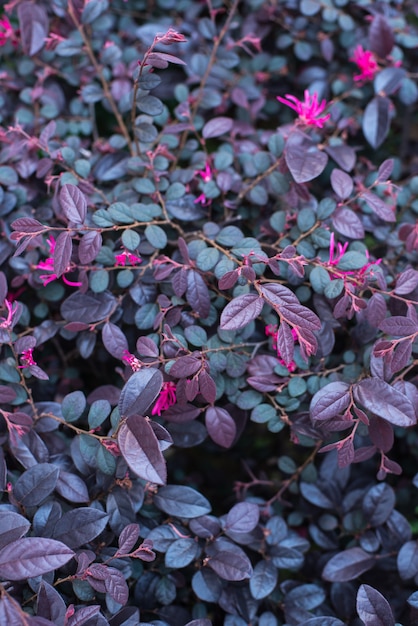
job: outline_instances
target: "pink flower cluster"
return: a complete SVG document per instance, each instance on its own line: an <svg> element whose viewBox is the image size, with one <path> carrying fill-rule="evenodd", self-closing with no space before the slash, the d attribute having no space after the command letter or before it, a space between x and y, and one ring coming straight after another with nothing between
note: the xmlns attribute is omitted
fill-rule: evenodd
<svg viewBox="0 0 418 626"><path fill-rule="evenodd" d="M4 17L0 19L0 46L4 46L9 40L15 48L18 44L18 40L15 32L8 18Z"/></svg>
<svg viewBox="0 0 418 626"><path fill-rule="evenodd" d="M33 357L33 348L29 348L29 349L23 351L20 358L21 360L22 365L18 366L20 370L21 369L28 368L28 367L37 365L37 364Z"/></svg>
<svg viewBox="0 0 418 626"><path fill-rule="evenodd" d="M340 262L348 247L349 243L345 241L344 245L338 242L335 246L335 237L334 233L331 233L330 241L328 265L335 266ZM355 271L345 270L338 270L338 273L331 273L331 277L336 278L346 275L354 275L358 278L363 278L367 270L373 265L379 265L382 261L382 259L378 259L372 262L368 260L368 262L361 268ZM369 259L369 251L365 252L367 259Z"/></svg>
<svg viewBox="0 0 418 626"><path fill-rule="evenodd" d="M52 235L47 239L47 243L49 247L49 252L50 256L44 261L39 262L35 269L43 270L49 272L48 274L43 274L39 276L40 280L42 281L44 286L53 281L58 279L57 275L54 271L54 256L56 241L55 243L55 239ZM75 282L71 281L66 278L65 274L73 270L73 266L70 264L66 269L62 277L63 282L70 286L74 286L77 287L83 284L80 282Z"/></svg>
<svg viewBox="0 0 418 626"><path fill-rule="evenodd" d="M373 52L366 50L364 50L362 46L358 45L355 49L352 56L349 60L355 63L358 67L361 72L353 77L355 81L372 80L374 76L379 69L379 67Z"/></svg>
<svg viewBox="0 0 418 626"><path fill-rule="evenodd" d="M133 266L142 262L142 258L124 249L119 254L115 255L116 264L121 266L125 266L129 264Z"/></svg>
<svg viewBox="0 0 418 626"><path fill-rule="evenodd" d="M272 336L272 344L274 349L276 349L278 358L280 364L288 368L289 372L294 372L297 366L293 360L287 365L281 356L280 351L278 347L277 340L278 328L276 324L270 324L265 327L265 332L266 336ZM299 338L295 329L291 329L292 336L295 342Z"/></svg>
<svg viewBox="0 0 418 626"><path fill-rule="evenodd" d="M127 350L124 350L123 354L122 355L122 360L128 364L134 372L139 371L139 370L142 366L142 364L138 358Z"/></svg>
<svg viewBox="0 0 418 626"><path fill-rule="evenodd" d="M157 415L161 416L162 411L166 410L172 406L176 403L176 384L171 381L164 382L158 398L152 410L152 415Z"/></svg>
<svg viewBox="0 0 418 626"><path fill-rule="evenodd" d="M13 319L16 313L18 307L17 303L11 303L7 298L4 302L4 305L7 310L7 317L0 317L0 328L9 329L13 328L14 319Z"/></svg>
<svg viewBox="0 0 418 626"><path fill-rule="evenodd" d="M285 98L278 96L277 100L283 104L291 108L298 113L300 123L309 126L315 126L319 128L323 127L326 121L330 118L330 114L321 115L328 105L325 99L318 103L318 95L316 92L311 95L308 90L304 90L304 100L300 101L294 96L290 94L286 94Z"/></svg>
<svg viewBox="0 0 418 626"><path fill-rule="evenodd" d="M204 183L207 183L211 181L213 177L213 173L209 163L206 163L204 170L197 170L195 173L200 175L202 178ZM202 193L195 199L194 203L200 203L204 206L208 206L212 201L206 197L204 193Z"/></svg>

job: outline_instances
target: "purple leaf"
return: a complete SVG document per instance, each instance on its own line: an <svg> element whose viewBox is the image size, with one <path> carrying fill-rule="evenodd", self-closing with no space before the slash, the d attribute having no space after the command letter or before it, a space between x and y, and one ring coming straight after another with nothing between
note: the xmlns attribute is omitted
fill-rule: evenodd
<svg viewBox="0 0 418 626"><path fill-rule="evenodd" d="M21 580L36 577L59 568L66 564L74 555L74 552L68 547L59 541L38 537L28 537L16 540L0 550L0 576L7 580Z"/></svg>
<svg viewBox="0 0 418 626"><path fill-rule="evenodd" d="M265 300L276 310L280 317L285 319L290 325L295 326L311 331L319 330L321 327L321 322L316 314L306 307L300 304L298 299L290 289L282 285L271 283L259 286Z"/></svg>
<svg viewBox="0 0 418 626"><path fill-rule="evenodd" d="M324 149L328 154L341 168L347 172L352 170L356 162L356 153L354 149L349 146L342 144L343 145L330 146L326 146Z"/></svg>
<svg viewBox="0 0 418 626"><path fill-rule="evenodd" d="M401 342L396 346L391 358L390 363L390 367L393 373L400 371L404 368L409 364L412 353L412 346L413 342L411 338L411 340Z"/></svg>
<svg viewBox="0 0 418 626"><path fill-rule="evenodd" d="M418 545L417 541L407 541L401 548L397 557L397 565L400 575L403 580L407 580L414 577L418 574Z"/></svg>
<svg viewBox="0 0 418 626"><path fill-rule="evenodd" d="M155 342L151 338L147 337L139 337L136 344L136 349L139 355L143 356L152 357L157 357L159 353L158 348Z"/></svg>
<svg viewBox="0 0 418 626"><path fill-rule="evenodd" d="M95 293L83 293L76 291L63 301L61 308L61 315L66 321L73 322L81 322L89 324L103 320L109 316L113 310L116 304L116 299L111 294L106 292L94 294Z"/></svg>
<svg viewBox="0 0 418 626"><path fill-rule="evenodd" d="M382 295L378 293L374 293L371 297L367 304L366 316L368 321L373 327L378 328L380 323L385 319L387 310L386 300Z"/></svg>
<svg viewBox="0 0 418 626"><path fill-rule="evenodd" d="M369 525L373 527L379 526L385 523L389 518L394 508L396 499L393 489L387 483L381 483L370 488L366 493L363 499L362 508L365 516Z"/></svg>
<svg viewBox="0 0 418 626"><path fill-rule="evenodd" d="M373 567L375 563L375 557L358 547L354 547L347 549L343 552L337 554L328 561L322 573L323 580L332 582L343 582L353 580Z"/></svg>
<svg viewBox="0 0 418 626"><path fill-rule="evenodd" d="M259 508L256 504L248 502L240 502L232 507L228 513L225 523L225 532L244 533L249 533L257 526L260 514Z"/></svg>
<svg viewBox="0 0 418 626"><path fill-rule="evenodd" d="M194 420L195 418L199 416L201 412L200 408L194 406L191 404L187 403L182 405L176 404L170 407L164 411L164 419L169 422L180 424Z"/></svg>
<svg viewBox="0 0 418 626"><path fill-rule="evenodd" d="M118 405L119 409L120 415L126 417L130 415L137 414L143 415L157 397L162 387L163 379L161 372L153 368L147 368L133 373L122 389Z"/></svg>
<svg viewBox="0 0 418 626"><path fill-rule="evenodd" d="M380 166L378 170L377 181L380 182L386 182L389 178L393 170L394 166L394 159L390 158L391 159L386 159Z"/></svg>
<svg viewBox="0 0 418 626"><path fill-rule="evenodd" d="M393 205L391 206L374 193L366 191L362 193L360 197L362 198L377 216L381 219L388 222L396 222L395 206Z"/></svg>
<svg viewBox="0 0 418 626"><path fill-rule="evenodd" d="M21 515L12 511L2 510L0 513L0 548L2 548L8 544L20 538L27 533L30 527L30 522Z"/></svg>
<svg viewBox="0 0 418 626"><path fill-rule="evenodd" d="M300 184L307 182L316 178L322 173L326 166L328 161L328 157L326 153L318 149L310 140L307 142L305 136L300 137L300 133L292 133L287 142L285 152L285 161L295 181Z"/></svg>
<svg viewBox="0 0 418 626"><path fill-rule="evenodd" d="M100 605L91 605L77 610L76 613L69 618L67 626L82 626L92 618L100 613Z"/></svg>
<svg viewBox="0 0 418 626"><path fill-rule="evenodd" d="M117 359L121 360L123 356L124 352L128 351L128 342L124 333L119 327L111 322L106 322L102 330L102 338L104 346L109 353Z"/></svg>
<svg viewBox="0 0 418 626"><path fill-rule="evenodd" d="M364 622L365 626L394 626L395 623L391 609L389 604L382 594L372 587L363 583L359 588L357 595L356 606L359 617Z"/></svg>
<svg viewBox="0 0 418 626"><path fill-rule="evenodd" d="M331 185L334 191L340 199L344 199L348 198L351 194L353 190L354 184L352 178L348 174L341 170L335 168L332 172L330 177Z"/></svg>
<svg viewBox="0 0 418 626"><path fill-rule="evenodd" d="M195 374L201 369L202 365L202 360L193 356L185 356L183 357L178 357L170 369L170 376L177 378L186 378Z"/></svg>
<svg viewBox="0 0 418 626"><path fill-rule="evenodd" d="M122 572L115 568L109 567L107 569L107 575L105 581L105 587L106 591L114 600L116 602L121 605L125 605L127 603L129 596L129 589Z"/></svg>
<svg viewBox="0 0 418 626"><path fill-rule="evenodd" d="M227 117L220 116L212 119L205 124L202 130L202 136L206 139L217 137L226 134L230 132L232 128L234 123L232 119Z"/></svg>
<svg viewBox="0 0 418 626"><path fill-rule="evenodd" d="M315 393L312 399L310 407L311 420L328 420L344 414L350 403L351 398L350 393L350 385L340 381L336 381L330 383Z"/></svg>
<svg viewBox="0 0 418 626"><path fill-rule="evenodd" d="M276 586L278 578L278 569L274 566L270 560L260 560L254 568L253 574L250 580L250 589L252 597L257 600L260 600L269 596Z"/></svg>
<svg viewBox="0 0 418 626"><path fill-rule="evenodd" d="M172 277L172 286L175 293L177 297L182 297L187 290L188 282L188 277L187 279L188 272L185 268L181 268L180 270L175 273Z"/></svg>
<svg viewBox="0 0 418 626"><path fill-rule="evenodd" d="M374 81L374 89L376 94L384 95L385 96L390 95L397 91L401 85L406 73L404 69L399 67L387 67L376 74Z"/></svg>
<svg viewBox="0 0 418 626"><path fill-rule="evenodd" d="M413 335L418 332L418 327L417 323L404 316L393 316L384 319L380 324L379 327L384 333L397 337L406 337L409 335Z"/></svg>
<svg viewBox="0 0 418 626"><path fill-rule="evenodd" d="M22 47L25 54L32 56L38 52L44 47L45 39L48 34L48 30L49 26L47 12L43 6L26 0L18 5L17 10L19 22Z"/></svg>
<svg viewBox="0 0 418 626"><path fill-rule="evenodd" d="M277 348L279 353L285 364L288 365L292 362L294 354L294 339L291 330L289 326L285 321L281 321L278 331L277 336Z"/></svg>
<svg viewBox="0 0 418 626"><path fill-rule="evenodd" d="M8 594L4 593L0 598L0 623L9 626L22 626L22 609L19 603L15 600Z"/></svg>
<svg viewBox="0 0 418 626"><path fill-rule="evenodd" d="M378 378L373 377L364 379L354 386L353 392L355 400L360 403L363 407L380 417L395 425L406 427L414 425L417 421L413 404L405 395L384 381Z"/></svg>
<svg viewBox="0 0 418 626"><path fill-rule="evenodd" d="M64 214L70 222L78 225L83 224L86 216L87 206L86 198L79 188L72 184L64 184L59 194L60 203Z"/></svg>
<svg viewBox="0 0 418 626"><path fill-rule="evenodd" d="M263 298L255 294L250 293L238 296L228 303L222 312L220 322L220 327L224 330L237 330L245 327L260 314L264 304Z"/></svg>
<svg viewBox="0 0 418 626"><path fill-rule="evenodd" d="M160 69L164 69L168 66L168 62L181 65L186 65L186 63L181 59L173 55L165 53L157 52L153 52L148 55L146 60L147 64Z"/></svg>
<svg viewBox="0 0 418 626"><path fill-rule="evenodd" d="M363 225L360 219L354 211L346 207L339 207L331 217L333 226L340 234L353 239L360 239L364 238L365 233Z"/></svg>
<svg viewBox="0 0 418 626"><path fill-rule="evenodd" d="M219 289L224 290L231 289L236 283L239 277L239 273L238 270L232 270L227 272L219 279L218 284Z"/></svg>
<svg viewBox="0 0 418 626"><path fill-rule="evenodd" d="M230 448L235 440L236 434L236 426L235 422L229 413L224 409L220 407L210 407L206 410L205 419L205 424L210 437L217 444L225 448Z"/></svg>
<svg viewBox="0 0 418 626"><path fill-rule="evenodd" d="M135 545L139 537L139 525L134 523L129 524L122 530L118 539L118 554L128 554L132 549Z"/></svg>
<svg viewBox="0 0 418 626"><path fill-rule="evenodd" d="M210 310L210 297L208 288L200 273L195 270L189 270L187 274L187 284L186 297L187 301L195 312L203 319L208 317Z"/></svg>
<svg viewBox="0 0 418 626"><path fill-rule="evenodd" d="M53 119L51 121L47 123L45 127L42 130L39 137L40 144L46 148L48 147L48 143L51 138L55 135L56 129L56 123Z"/></svg>
<svg viewBox="0 0 418 626"><path fill-rule="evenodd" d="M86 503L90 501L90 499L87 487L83 479L77 475L60 469L55 489L60 495L70 502L77 503Z"/></svg>
<svg viewBox="0 0 418 626"><path fill-rule="evenodd" d="M48 228L35 219L31 218L23 217L25 218L18 218L12 222L11 227L16 231L23 234L28 235L39 234L49 229Z"/></svg>
<svg viewBox="0 0 418 626"><path fill-rule="evenodd" d="M387 57L392 50L394 43L394 36L391 28L384 16L380 14L376 14L369 28L369 42L370 50L376 53L377 56L383 59Z"/></svg>
<svg viewBox="0 0 418 626"><path fill-rule="evenodd" d="M214 404L216 397L217 391L215 382L206 370L202 370L198 376L199 390L200 394L202 395L206 402L210 404Z"/></svg>
<svg viewBox="0 0 418 626"><path fill-rule="evenodd" d="M210 513L211 507L208 501L204 496L194 489L190 487L181 485L168 485L160 488L153 498L155 506L169 515L189 519L198 517Z"/></svg>
<svg viewBox="0 0 418 626"><path fill-rule="evenodd" d="M58 539L70 547L75 549L91 541L99 535L104 529L108 520L108 515L98 509L90 507L80 507L66 512L56 523L53 533L54 538Z"/></svg>
<svg viewBox="0 0 418 626"><path fill-rule="evenodd" d="M81 264L88 264L95 260L99 252L102 245L102 236L100 232L96 231L90 231L83 235L79 244L78 249L78 254Z"/></svg>
<svg viewBox="0 0 418 626"><path fill-rule="evenodd" d="M369 422L368 431L369 429L369 435L372 442L377 448L383 452L388 452L393 447L394 437L393 428L389 422L379 417L371 416Z"/></svg>
<svg viewBox="0 0 418 626"><path fill-rule="evenodd" d="M13 402L16 399L17 395L16 391L12 388L5 385L0 385L0 392L1 402L5 404Z"/></svg>
<svg viewBox="0 0 418 626"><path fill-rule="evenodd" d="M214 556L207 559L207 565L221 578L228 581L239 581L251 578L253 572L251 563L245 555L239 555L225 550L220 551Z"/></svg>
<svg viewBox="0 0 418 626"><path fill-rule="evenodd" d="M139 415L131 415L127 420L122 423L118 433L118 445L125 460L133 472L143 479L159 485L165 485L167 478L166 464L161 452L159 443L151 425L149 420Z"/></svg>
<svg viewBox="0 0 418 626"><path fill-rule="evenodd" d="M362 127L365 138L371 146L376 149L383 143L389 131L390 123L390 119L389 115L391 104L390 100L385 97L377 95L368 104L364 112L362 123Z"/></svg>
<svg viewBox="0 0 418 626"><path fill-rule="evenodd" d="M66 605L60 594L58 592L54 587L44 580L42 580L39 587L37 597L37 615L49 620L54 624L59 625L64 623L66 612Z"/></svg>
<svg viewBox="0 0 418 626"><path fill-rule="evenodd" d="M13 492L16 499L23 507L38 506L54 489L58 479L59 471L58 467L52 464L46 463L41 463L30 468L23 472L15 483Z"/></svg>
<svg viewBox="0 0 418 626"><path fill-rule="evenodd" d="M406 295L414 291L418 284L418 271L411 268L409 268L404 271L397 277L396 284L394 291L397 295Z"/></svg>

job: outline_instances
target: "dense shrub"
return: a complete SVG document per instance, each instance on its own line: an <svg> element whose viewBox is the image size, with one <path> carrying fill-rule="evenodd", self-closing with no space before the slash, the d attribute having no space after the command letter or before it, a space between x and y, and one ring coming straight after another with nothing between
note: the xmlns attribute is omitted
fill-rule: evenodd
<svg viewBox="0 0 418 626"><path fill-rule="evenodd" d="M0 626L39 625L274 626L312 626L417 624L418 616L418 545L415 539L417 420L418 171L417 166L417 11L415 2L324 0L234 1L158 0L11 0L0 21L0 266L0 488Z"/></svg>

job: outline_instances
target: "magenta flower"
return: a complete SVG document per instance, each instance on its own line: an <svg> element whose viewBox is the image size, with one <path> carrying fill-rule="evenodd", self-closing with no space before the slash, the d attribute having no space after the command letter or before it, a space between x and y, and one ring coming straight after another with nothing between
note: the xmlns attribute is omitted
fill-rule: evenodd
<svg viewBox="0 0 418 626"><path fill-rule="evenodd" d="M29 349L23 351L20 358L21 360L22 365L18 366L19 368L20 369L29 367L37 364L33 357L33 348L29 348Z"/></svg>
<svg viewBox="0 0 418 626"><path fill-rule="evenodd" d="M202 177L204 183L207 183L211 181L213 177L213 173L211 169L210 164L207 162L204 169L196 171L194 172ZM203 192L195 199L194 203L200 203L203 205L209 205L211 202L211 200L207 198Z"/></svg>
<svg viewBox="0 0 418 626"><path fill-rule="evenodd" d="M53 256L55 251L55 239L52 235L47 239L47 243L49 247L49 252L50 256L44 261L39 262L35 269L44 270L51 273L39 275L39 279L43 282L43 286L44 286L53 281L58 279L58 277L54 271L54 260ZM75 282L71 281L66 278L65 274L71 271L76 267L70 264L66 269L62 277L63 282L68 285L77 287L83 284L80 282Z"/></svg>
<svg viewBox="0 0 418 626"><path fill-rule="evenodd" d="M135 372L139 370L142 366L142 364L136 356L131 353L127 350L124 350L122 356L122 361L126 362L132 369Z"/></svg>
<svg viewBox="0 0 418 626"><path fill-rule="evenodd" d="M161 412L167 409L176 403L176 383L169 381L168 382L164 382L159 396L152 410L152 415L157 415L161 416Z"/></svg>
<svg viewBox="0 0 418 626"><path fill-rule="evenodd" d="M4 302L4 306L6 307L7 311L7 317L0 317L0 328L9 329L13 328L14 322L13 318L17 311L18 306L16 302L12 304L7 298Z"/></svg>
<svg viewBox="0 0 418 626"><path fill-rule="evenodd" d="M0 21L0 46L5 46L9 39L15 47L17 44L17 39L12 26L9 21L7 17L3 17Z"/></svg>
<svg viewBox="0 0 418 626"><path fill-rule="evenodd" d="M374 76L379 69L376 59L372 51L364 50L362 46L358 45L353 52L353 56L348 59L355 63L361 71L361 73L354 76L354 81L372 80Z"/></svg>
<svg viewBox="0 0 418 626"><path fill-rule="evenodd" d="M304 90L304 101L300 101L294 96L290 94L286 94L285 98L277 97L277 100L296 111L298 114L300 122L309 126L316 126L321 129L330 117L330 113L323 116L321 115L327 106L327 103L325 99L321 101L321 103L318 102L318 96L316 92L311 95L308 90Z"/></svg>
<svg viewBox="0 0 418 626"><path fill-rule="evenodd" d="M127 251L128 250L123 250L120 254L116 255L115 256L116 263L117 265L126 266L128 262L131 266L141 263L142 261L141 257Z"/></svg>
<svg viewBox="0 0 418 626"><path fill-rule="evenodd" d="M328 263L331 265L337 265L346 251L349 244L347 242L343 245L339 243L337 244L337 248L335 248L335 238L334 233L331 233L330 240L329 255L329 259Z"/></svg>

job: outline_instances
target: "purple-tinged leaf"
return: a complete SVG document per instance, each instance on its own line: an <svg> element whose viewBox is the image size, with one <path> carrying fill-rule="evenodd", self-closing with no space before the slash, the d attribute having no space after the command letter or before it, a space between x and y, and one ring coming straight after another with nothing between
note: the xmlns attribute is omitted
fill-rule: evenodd
<svg viewBox="0 0 418 626"><path fill-rule="evenodd" d="M0 599L0 623L9 626L22 626L22 609L19 603L15 600L7 593L3 593ZM29 626L28 621L24 626L28 625Z"/></svg>
<svg viewBox="0 0 418 626"><path fill-rule="evenodd" d="M221 116L213 118L205 124L202 130L202 136L206 139L218 137L225 134L229 133L233 127L234 121L230 118Z"/></svg>
<svg viewBox="0 0 418 626"><path fill-rule="evenodd" d="M236 553L225 550L220 551L212 557L207 558L207 564L221 579L229 581L239 581L251 578L253 571L251 564L247 556L235 554Z"/></svg>
<svg viewBox="0 0 418 626"><path fill-rule="evenodd" d="M169 422L180 424L191 421L195 419L200 415L201 411L202 410L189 403L185 404L176 404L170 407L164 411L164 419Z"/></svg>
<svg viewBox="0 0 418 626"><path fill-rule="evenodd" d="M353 180L347 173L339 169L336 168L332 171L330 179L332 188L339 198L343 200L348 198L351 194L353 190L354 185Z"/></svg>
<svg viewBox="0 0 418 626"><path fill-rule="evenodd" d="M333 226L338 232L344 236L354 239L363 239L365 233L363 225L360 219L354 211L346 207L338 207L331 218Z"/></svg>
<svg viewBox="0 0 418 626"><path fill-rule="evenodd" d="M139 533L140 529L138 524L132 523L124 527L119 536L118 541L118 554L128 554L132 550L136 543L139 537Z"/></svg>
<svg viewBox="0 0 418 626"><path fill-rule="evenodd" d="M395 222L396 220L395 205L389 205L377 195L369 191L365 191L360 196L367 204L378 217L383 220L389 222Z"/></svg>
<svg viewBox="0 0 418 626"><path fill-rule="evenodd" d="M366 315L368 321L373 327L378 328L380 323L385 319L387 310L386 299L379 293L374 293L371 297L367 304Z"/></svg>
<svg viewBox="0 0 418 626"><path fill-rule="evenodd" d="M150 424L155 435L158 441L161 452L169 448L173 443L172 437L171 436L167 429L157 422L150 420Z"/></svg>
<svg viewBox="0 0 418 626"><path fill-rule="evenodd" d="M374 16L374 17L369 29L369 44L370 50L374 52L379 57L383 59L387 57L392 50L394 43L394 35L392 29L383 15L379 13Z"/></svg>
<svg viewBox="0 0 418 626"><path fill-rule="evenodd" d="M56 240L55 248L54 253L54 272L58 278L65 273L70 263L72 254L72 237L70 232L65 231L60 233Z"/></svg>
<svg viewBox="0 0 418 626"><path fill-rule="evenodd" d="M290 135L286 145L285 154L285 160L291 174L296 182L300 184L307 182L316 178L322 173L326 166L328 161L328 157L326 153L320 150L310 141L306 141L306 137L302 135L302 141L299 133L294 133Z"/></svg>
<svg viewBox="0 0 418 626"><path fill-rule="evenodd" d="M40 537L27 537L16 540L0 550L0 577L7 580L20 580L36 577L59 568L66 564L75 554L67 545L53 539L48 539Z"/></svg>
<svg viewBox="0 0 418 626"><path fill-rule="evenodd" d="M418 324L410 319L406 317L402 316L393 316L384 319L379 325L379 329L385 333L397 337L406 337L410 335L413 335L418 332Z"/></svg>
<svg viewBox="0 0 418 626"><path fill-rule="evenodd" d="M58 626L64 625L67 606L61 596L55 588L46 581L42 580L39 587L37 597L37 616L39 616L47 619Z"/></svg>
<svg viewBox="0 0 418 626"><path fill-rule="evenodd" d="M182 65L187 65L184 61L176 56L170 54L158 52L153 52L148 55L146 60L146 64L160 69L164 69L168 67L168 63L172 63Z"/></svg>
<svg viewBox="0 0 418 626"><path fill-rule="evenodd" d="M90 231L83 235L80 241L78 248L78 253L79 259L82 264L89 264L95 260L99 252L102 245L102 236L100 232L96 231Z"/></svg>
<svg viewBox="0 0 418 626"><path fill-rule="evenodd" d="M42 463L29 468L23 473L16 482L13 490L14 496L19 503L24 507L37 506L50 495L54 489L58 479L59 471L58 467L52 464L46 463Z"/></svg>
<svg viewBox="0 0 418 626"><path fill-rule="evenodd" d="M372 442L377 448L383 452L388 452L393 447L394 437L393 428L389 422L379 417L371 416L369 422L368 431L369 429L369 435Z"/></svg>
<svg viewBox="0 0 418 626"><path fill-rule="evenodd" d="M90 507L79 507L65 513L58 521L55 526L53 534L54 538L75 549L91 541L99 535L104 529L107 523L109 516L100 510Z"/></svg>
<svg viewBox="0 0 418 626"><path fill-rule="evenodd" d="M311 401L310 410L311 419L315 421L319 421L331 419L344 414L350 403L350 385L344 382L338 381L330 383L315 393Z"/></svg>
<svg viewBox="0 0 418 626"><path fill-rule="evenodd" d="M237 281L239 277L239 272L236 268L236 270L232 270L227 272L219 279L218 284L219 289L223 290L227 290L233 288Z"/></svg>
<svg viewBox="0 0 418 626"><path fill-rule="evenodd" d="M163 379L161 372L153 368L148 368L133 373L122 389L118 405L119 409L120 415L126 417L130 415L137 414L144 415L159 393L162 387Z"/></svg>
<svg viewBox="0 0 418 626"><path fill-rule="evenodd" d="M393 170L394 166L394 159L390 158L391 159L386 159L380 166L378 170L377 181L380 182L387 182Z"/></svg>
<svg viewBox="0 0 418 626"><path fill-rule="evenodd" d="M390 95L397 91L401 85L406 73L404 69L399 67L387 67L376 74L374 81L374 87L375 93L384 96Z"/></svg>
<svg viewBox="0 0 418 626"><path fill-rule="evenodd" d="M69 322L80 322L89 324L106 319L112 312L116 305L116 299L109 293L105 292L96 294L91 292L87 293L83 293L76 291L63 301L61 308L61 314L64 319Z"/></svg>
<svg viewBox="0 0 418 626"><path fill-rule="evenodd" d="M16 391L12 388L5 385L0 385L0 396L2 404L6 404L11 403L16 399L17 395Z"/></svg>
<svg viewBox="0 0 418 626"><path fill-rule="evenodd" d="M324 580L332 582L343 582L353 580L357 578L363 573L369 570L375 565L376 557L366 552L358 547L353 547L335 555L326 564L322 574Z"/></svg>
<svg viewBox="0 0 418 626"><path fill-rule="evenodd" d="M192 376L200 370L202 366L202 360L191 355L189 356L178 357L170 369L170 376L173 376L175 378L186 378Z"/></svg>
<svg viewBox="0 0 418 626"><path fill-rule="evenodd" d="M118 325L116 325L111 322L106 322L102 330L102 338L104 346L109 353L117 359L121 360L123 356L124 352L128 351L128 342L125 335Z"/></svg>
<svg viewBox="0 0 418 626"><path fill-rule="evenodd" d="M153 498L155 506L169 515L189 519L202 516L210 513L211 509L210 503L204 496L194 489L190 487L181 485L167 485L160 488Z"/></svg>
<svg viewBox="0 0 418 626"><path fill-rule="evenodd" d="M290 289L280 284L269 283L260 286L260 290L266 302L276 310L280 317L285 319L290 325L295 326L311 331L319 330L321 327L321 322L317 315L306 307L300 304L298 299Z"/></svg>
<svg viewBox="0 0 418 626"><path fill-rule="evenodd" d="M414 407L410 400L403 394L384 381L378 378L373 377L364 379L354 386L353 391L355 400L360 403L363 407L380 417L395 425L406 427L414 425L417 420Z"/></svg>
<svg viewBox="0 0 418 626"><path fill-rule="evenodd" d="M157 357L159 353L157 344L151 338L147 337L139 337L136 344L136 349L139 355L143 356L152 357Z"/></svg>
<svg viewBox="0 0 418 626"><path fill-rule="evenodd" d="M202 395L206 402L210 404L214 404L216 397L217 391L215 382L206 370L202 370L198 376L199 390L200 394Z"/></svg>
<svg viewBox="0 0 418 626"><path fill-rule="evenodd" d="M61 496L70 502L77 503L88 503L90 499L87 487L83 479L77 475L60 469L55 489Z"/></svg>
<svg viewBox="0 0 418 626"><path fill-rule="evenodd" d="M85 197L78 187L72 184L64 184L60 191L59 196L60 204L63 212L71 224L72 223L78 225L83 224L86 216L87 208L87 202Z"/></svg>
<svg viewBox="0 0 418 626"><path fill-rule="evenodd" d="M225 522L225 532L244 533L249 533L258 525L260 513L259 508L256 504L248 502L240 502L232 507L227 516Z"/></svg>
<svg viewBox="0 0 418 626"><path fill-rule="evenodd" d="M278 578L278 571L271 561L266 560L262 560L257 563L255 567L249 583L251 595L256 600L260 600L267 597L275 589Z"/></svg>
<svg viewBox="0 0 418 626"><path fill-rule="evenodd" d="M199 272L195 270L189 270L187 274L187 284L186 297L187 301L195 312L198 313L199 317L204 319L208 317L210 310L210 297L208 288L203 278Z"/></svg>
<svg viewBox="0 0 418 626"><path fill-rule="evenodd" d="M220 327L224 330L237 330L245 327L260 314L264 304L264 300L256 294L248 294L240 295L228 303L222 312L220 320Z"/></svg>
<svg viewBox="0 0 418 626"><path fill-rule="evenodd" d="M187 289L188 283L187 276L189 271L184 268L180 268L180 270L175 273L172 277L171 281L174 293L178 297L182 297Z"/></svg>
<svg viewBox="0 0 418 626"><path fill-rule="evenodd" d="M390 516L394 508L396 499L393 489L387 483L381 483L370 488L366 493L363 499L362 507L369 526L375 527L384 524Z"/></svg>
<svg viewBox="0 0 418 626"><path fill-rule="evenodd" d="M161 452L159 442L151 425L149 420L139 415L130 415L127 420L123 422L118 432L118 444L121 452L125 460L133 472L144 480L160 485L165 485L167 478L167 472L165 460Z"/></svg>
<svg viewBox="0 0 418 626"><path fill-rule="evenodd" d="M206 410L205 417L205 424L210 437L217 444L225 448L230 448L235 440L236 434L236 426L235 422L229 413L224 409L220 407L210 407Z"/></svg>
<svg viewBox="0 0 418 626"><path fill-rule="evenodd" d="M11 226L16 232L28 235L40 234L48 230L49 230L48 226L42 225L39 221L32 218L25 217L23 218L18 218L12 222Z"/></svg>
<svg viewBox="0 0 418 626"><path fill-rule="evenodd" d="M352 437L348 437L340 442L337 448L337 462L339 468L343 468L349 466L353 462L355 453Z"/></svg>
<svg viewBox="0 0 418 626"><path fill-rule="evenodd" d="M334 146L326 146L324 149L328 154L337 164L341 168L347 172L351 171L353 169L356 162L356 154L355 150L345 144Z"/></svg>
<svg viewBox="0 0 418 626"><path fill-rule="evenodd" d="M186 567L198 558L201 552L199 545L193 538L181 538L171 543L167 550L165 557L165 563L166 567L170 567L176 569Z"/></svg>
<svg viewBox="0 0 418 626"><path fill-rule="evenodd" d="M49 24L47 12L44 6L27 1L18 4L17 10L20 30L20 39L24 53L30 56L37 54L44 46L46 38L48 34Z"/></svg>
<svg viewBox="0 0 418 626"><path fill-rule="evenodd" d="M56 129L56 123L54 120L50 120L42 130L39 137L39 141L41 145L42 146L46 148L48 147L48 143L51 138L55 135Z"/></svg>
<svg viewBox="0 0 418 626"><path fill-rule="evenodd" d="M359 617L363 621L365 626L394 626L395 622L393 616L392 611L388 602L380 592L368 585L362 584L359 588L357 595L356 606Z"/></svg>
<svg viewBox="0 0 418 626"><path fill-rule="evenodd" d="M75 614L71 616L68 620L67 626L82 626L92 618L100 613L100 605L90 605L76 610Z"/></svg>
<svg viewBox="0 0 418 626"><path fill-rule="evenodd" d="M406 295L410 293L415 290L418 285L418 271L411 268L409 268L399 274L396 280L396 285L394 291L395 294L400 295Z"/></svg>
<svg viewBox="0 0 418 626"><path fill-rule="evenodd" d="M30 522L21 515L12 511L2 510L0 513L0 548L2 548L8 544L20 538L27 533L30 527Z"/></svg>
<svg viewBox="0 0 418 626"><path fill-rule="evenodd" d="M107 593L112 597L114 601L121 605L125 605L127 603L129 596L129 589L123 574L120 570L112 567L107 567L107 575L105 579L105 588Z"/></svg>
<svg viewBox="0 0 418 626"><path fill-rule="evenodd" d="M309 502L320 508L327 509L331 509L335 508L335 503L314 483L300 482L300 488L302 496Z"/></svg>
<svg viewBox="0 0 418 626"><path fill-rule="evenodd" d="M378 148L384 141L388 134L390 126L390 111L391 103L388 98L381 96L375 96L367 105L363 115L362 126L363 132L366 139L372 148Z"/></svg>
<svg viewBox="0 0 418 626"><path fill-rule="evenodd" d="M418 545L417 541L407 541L401 548L397 557L397 565L400 576L404 581L415 577L418 573Z"/></svg>
<svg viewBox="0 0 418 626"><path fill-rule="evenodd" d="M293 361L294 353L294 346L295 344L291 329L287 323L283 319L279 326L277 337L277 349L281 357L286 365L288 365Z"/></svg>

